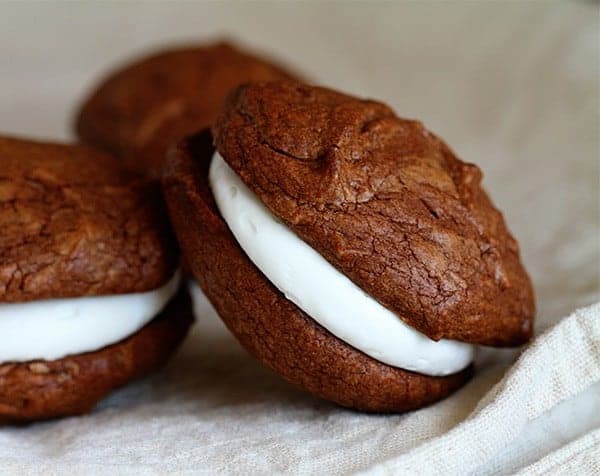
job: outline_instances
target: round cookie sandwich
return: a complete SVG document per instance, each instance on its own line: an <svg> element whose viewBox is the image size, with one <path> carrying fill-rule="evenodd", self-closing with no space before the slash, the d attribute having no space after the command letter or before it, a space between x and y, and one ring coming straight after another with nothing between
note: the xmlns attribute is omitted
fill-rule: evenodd
<svg viewBox="0 0 600 476"><path fill-rule="evenodd" d="M82 141L110 152L124 159L126 164L139 172L155 177L160 176L166 150L172 142L211 125L228 91L245 81L284 79L293 77L284 68L224 42L191 46L165 50L142 58L126 65L105 78L83 104L76 120L76 130Z"/></svg>
<svg viewBox="0 0 600 476"><path fill-rule="evenodd" d="M188 295L179 286L178 257L158 185L122 171L118 160L85 147L44 143L0 137L0 350L0 422L23 422L86 413L113 390L157 368L165 362L184 338L192 321Z"/></svg>
<svg viewBox="0 0 600 476"><path fill-rule="evenodd" d="M230 94L212 130L187 138L169 152L163 183L172 222L187 261L202 288L236 339L258 360L290 382L318 396L355 409L379 412L406 411L440 400L465 383L471 371L475 344L516 347L531 338L534 313L533 289L519 258L518 245L480 184L481 173L476 166L460 161L442 141L417 122L400 118L384 104L356 98L326 89L284 81L243 85Z"/></svg>

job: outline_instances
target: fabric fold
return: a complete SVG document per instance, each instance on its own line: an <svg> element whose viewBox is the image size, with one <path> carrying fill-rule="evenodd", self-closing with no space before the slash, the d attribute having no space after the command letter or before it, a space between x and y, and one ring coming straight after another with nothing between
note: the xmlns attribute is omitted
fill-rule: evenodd
<svg viewBox="0 0 600 476"><path fill-rule="evenodd" d="M468 418L446 434L432 439L404 454L381 463L367 470L365 474L431 474L435 473L452 474L464 474L476 470L519 435L528 423L564 400L577 394L600 380L600 302L577 310L536 339L520 357L500 382L491 389Z"/></svg>

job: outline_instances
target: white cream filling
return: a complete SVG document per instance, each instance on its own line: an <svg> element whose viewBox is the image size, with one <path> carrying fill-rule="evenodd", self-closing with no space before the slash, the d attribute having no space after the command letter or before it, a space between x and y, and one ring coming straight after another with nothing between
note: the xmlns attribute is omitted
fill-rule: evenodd
<svg viewBox="0 0 600 476"><path fill-rule="evenodd" d="M461 342L449 340L434 341L407 325L397 316L368 295L275 217L243 182L218 153L214 154L210 167L209 176L210 185L220 212L239 244L259 270L291 301L339 339L379 361L392 366L434 376L442 376L455 373L467 367L474 357L474 346Z"/></svg>
<svg viewBox="0 0 600 476"><path fill-rule="evenodd" d="M37 359L54 360L70 355L94 351L118 342L134 334L159 314L177 291L180 283L180 271L177 271L171 279L162 287L148 292L116 295L95 296L44 300L19 303L10 303L0 304L0 363L11 362L24 362Z"/></svg>

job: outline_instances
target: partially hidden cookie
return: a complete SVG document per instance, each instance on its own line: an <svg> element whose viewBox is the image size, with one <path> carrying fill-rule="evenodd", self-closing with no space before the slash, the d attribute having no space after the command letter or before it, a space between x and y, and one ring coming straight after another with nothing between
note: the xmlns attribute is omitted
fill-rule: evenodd
<svg viewBox="0 0 600 476"><path fill-rule="evenodd" d="M81 140L98 148L107 150L124 159L126 164L133 169L154 177L160 175L167 147L174 141L211 125L228 91L239 84L252 80L270 80L292 78L292 74L280 66L225 42L218 42L163 50L132 62L115 71L102 80L83 104L76 120L76 129Z"/></svg>
<svg viewBox="0 0 600 476"><path fill-rule="evenodd" d="M213 129L215 152L208 131L189 138L170 151L163 183L172 222L184 254L198 282L230 330L252 355L290 382L318 396L355 409L380 412L412 410L438 400L464 384L472 369L474 344L509 346L525 343L531 336L534 308L532 287L519 259L518 245L480 185L481 173L476 166L459 161L449 148L418 122L401 119L382 103L359 99L326 89L286 81L243 85L229 96Z"/></svg>
<svg viewBox="0 0 600 476"><path fill-rule="evenodd" d="M165 362L185 336L192 321L188 295L180 291L177 252L158 185L123 171L116 159L85 147L44 143L4 137L0 139L0 349L0 422L22 422L83 413L91 410L97 402L116 388L155 369Z"/></svg>

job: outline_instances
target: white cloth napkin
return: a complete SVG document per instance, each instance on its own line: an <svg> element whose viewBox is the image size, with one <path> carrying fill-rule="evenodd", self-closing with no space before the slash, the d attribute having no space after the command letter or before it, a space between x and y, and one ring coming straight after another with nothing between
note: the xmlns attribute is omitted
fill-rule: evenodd
<svg viewBox="0 0 600 476"><path fill-rule="evenodd" d="M402 116L417 117L448 141L462 159L479 164L486 174L484 182L520 242L524 260L535 284L539 309L536 340L523 351L482 351L474 380L449 398L422 410L401 415L365 415L340 408L296 390L254 362L229 335L206 303L200 306L198 324L179 353L162 372L117 392L88 416L0 430L0 474L346 474L358 472L377 474L597 474L600 446L599 305L598 275L600 260L598 190L599 17L597 4L581 2L351 3L301 2L293 3L16 3L0 5L0 132L69 139L73 106L95 79L115 64L154 45L228 32L287 60L323 84L388 101Z"/></svg>
<svg viewBox="0 0 600 476"><path fill-rule="evenodd" d="M517 438L521 432L531 431L534 420L546 413L563 401L592 386L593 397L600 400L600 387L594 384L600 381L600 303L578 310L535 340L500 381L480 400L475 409L466 419L450 431L423 444L407 453L383 462L373 468L371 473L430 474L462 474L467 473L486 474L490 468L489 461ZM600 453L591 453L599 448L599 428L570 445L562 448L560 457L550 454L533 466L537 472L554 469L562 461L582 455L571 463L572 474L594 474L594 470L600 469ZM563 409L563 423L568 423L570 414ZM509 463L514 465L515 454L511 454ZM582 457L583 451L588 453L589 458ZM539 451L538 457L544 456L543 451Z"/></svg>

